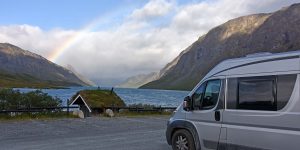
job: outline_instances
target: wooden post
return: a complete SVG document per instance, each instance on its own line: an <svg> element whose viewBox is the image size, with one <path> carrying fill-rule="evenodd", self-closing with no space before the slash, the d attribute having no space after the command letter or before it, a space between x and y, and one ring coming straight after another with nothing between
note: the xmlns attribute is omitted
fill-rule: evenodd
<svg viewBox="0 0 300 150"><path fill-rule="evenodd" d="M69 117L69 99L67 99L67 114Z"/></svg>
<svg viewBox="0 0 300 150"><path fill-rule="evenodd" d="M111 94L113 94L114 90L114 87L112 87L110 93Z"/></svg>
<svg viewBox="0 0 300 150"><path fill-rule="evenodd" d="M160 104L160 114L162 114L162 108Z"/></svg>
<svg viewBox="0 0 300 150"><path fill-rule="evenodd" d="M31 108L29 107L31 107L29 103L28 112L31 119Z"/></svg>

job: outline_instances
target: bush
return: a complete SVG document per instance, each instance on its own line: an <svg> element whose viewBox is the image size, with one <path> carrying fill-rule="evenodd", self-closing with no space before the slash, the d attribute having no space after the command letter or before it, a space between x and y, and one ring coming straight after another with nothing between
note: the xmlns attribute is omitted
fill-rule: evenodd
<svg viewBox="0 0 300 150"><path fill-rule="evenodd" d="M61 105L61 101L59 98L50 96L46 93L44 93L40 90L38 90L26 93L22 93L18 90L8 89L0 89L0 110L10 110L23 108L42 107L57 107Z"/></svg>
<svg viewBox="0 0 300 150"><path fill-rule="evenodd" d="M135 107L149 109L156 107L160 107L158 106L149 104L145 104L140 103L136 104L129 104L128 107Z"/></svg>

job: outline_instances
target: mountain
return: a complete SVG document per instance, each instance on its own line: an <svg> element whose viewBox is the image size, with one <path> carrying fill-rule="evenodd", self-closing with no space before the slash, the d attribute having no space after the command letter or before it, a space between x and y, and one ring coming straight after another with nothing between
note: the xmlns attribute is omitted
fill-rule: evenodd
<svg viewBox="0 0 300 150"><path fill-rule="evenodd" d="M158 77L158 73L154 72L147 74L142 74L134 76L129 78L125 81L122 83L118 85L117 86L117 87L126 88L137 88L152 81L157 79Z"/></svg>
<svg viewBox="0 0 300 150"><path fill-rule="evenodd" d="M87 86L91 84L85 82L78 77L71 71L67 69L53 63L49 61L41 56L20 48L11 44L7 43L0 43L0 87L34 87L38 88L53 87L76 86Z"/></svg>
<svg viewBox="0 0 300 150"><path fill-rule="evenodd" d="M65 68L69 70L73 73L82 81L87 84L91 86L96 86L96 84L90 80L88 79L84 76L77 72L73 66L69 64L69 66L68 64Z"/></svg>
<svg viewBox="0 0 300 150"><path fill-rule="evenodd" d="M222 61L230 58L243 57L248 54L263 52L271 52L273 53L291 51L300 49L300 4L294 4L272 13L248 15L234 19L214 28L201 37L185 50L176 58L164 67L159 73L164 74L158 79L141 86L141 88L170 89L185 90L191 90L205 75L209 70Z"/></svg>

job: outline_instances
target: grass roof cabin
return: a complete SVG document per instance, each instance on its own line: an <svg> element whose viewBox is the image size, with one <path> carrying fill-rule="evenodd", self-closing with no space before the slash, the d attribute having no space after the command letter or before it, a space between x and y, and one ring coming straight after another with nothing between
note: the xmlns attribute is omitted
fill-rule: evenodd
<svg viewBox="0 0 300 150"><path fill-rule="evenodd" d="M104 107L109 107L113 106L117 107L121 107L125 106L125 104L123 100L113 91L109 90L83 90L78 92L72 97L70 106L71 105L79 105L80 110L82 110L84 114L85 117L91 116L91 114L98 114L103 112L104 111Z"/></svg>

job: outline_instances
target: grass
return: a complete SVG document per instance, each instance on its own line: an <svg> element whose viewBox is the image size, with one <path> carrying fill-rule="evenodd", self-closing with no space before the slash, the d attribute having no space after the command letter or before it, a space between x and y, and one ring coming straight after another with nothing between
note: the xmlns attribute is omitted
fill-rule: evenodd
<svg viewBox="0 0 300 150"><path fill-rule="evenodd" d="M67 86L77 86L71 83L55 81L47 81L38 79L29 75L23 74L17 74L15 75L7 73L0 72L0 87L13 88L35 88L39 89L41 88L58 89L63 88Z"/></svg>
<svg viewBox="0 0 300 150"><path fill-rule="evenodd" d="M112 106L119 107L125 106L125 104L123 100L114 92L112 92L109 90L83 90L81 91L75 95L72 99L74 99L75 96L76 98L79 93L88 104L91 107L108 107Z"/></svg>
<svg viewBox="0 0 300 150"><path fill-rule="evenodd" d="M129 111L130 110L123 110L119 112L114 112L115 114L115 116L120 117L131 117L148 116L169 116L174 112L172 111L161 111L163 112L155 111L138 111L138 112L133 110ZM128 107L132 107L133 108L137 107L139 108L150 109L150 110L158 106L155 105L147 104L138 103L136 104L132 104L128 105ZM108 116L104 114L103 116Z"/></svg>
<svg viewBox="0 0 300 150"><path fill-rule="evenodd" d="M46 120L50 119L67 118L79 118L76 116L72 115L71 111L69 115L65 112L43 112L41 113L25 113L17 114L14 116L13 116L6 114L0 114L0 121L8 121L10 120L15 121L28 120L35 119Z"/></svg>
<svg viewBox="0 0 300 150"><path fill-rule="evenodd" d="M171 112L138 112L128 111L124 111L122 112L114 114L118 117L137 117L142 116L140 117L145 116L169 116L173 113Z"/></svg>

